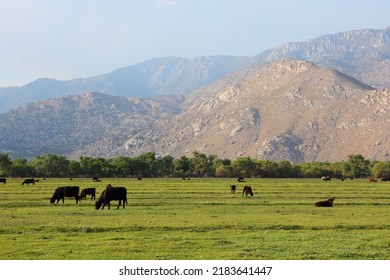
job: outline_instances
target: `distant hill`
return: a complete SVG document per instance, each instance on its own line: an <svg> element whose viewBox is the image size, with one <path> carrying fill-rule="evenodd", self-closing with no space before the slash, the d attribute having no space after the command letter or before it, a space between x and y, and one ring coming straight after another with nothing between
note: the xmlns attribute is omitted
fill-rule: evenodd
<svg viewBox="0 0 390 280"><path fill-rule="evenodd" d="M169 154L173 156L191 155L194 150L233 159L242 155L260 159L287 160L294 162L309 161L343 161L349 154L359 153L370 159L390 160L390 137L388 133L390 102L390 89L378 90L336 70L317 66L311 62L288 59L284 59L256 69L238 71L184 96L164 96L160 98L141 99L113 96L95 92L43 101L0 115L0 129L5 137L0 138L0 149L10 153L11 157L30 157L45 153L62 154L76 159L81 155L107 158L120 155L133 156L146 152L153 151L160 155Z"/></svg>
<svg viewBox="0 0 390 280"><path fill-rule="evenodd" d="M145 62L115 70L109 73L83 79L77 79L66 81L61 81L47 78L39 79L24 86L18 87L10 87L0 88L0 113L25 105L29 103L62 96L81 94L90 91L96 91L116 96L124 96L138 98L148 98L163 95L176 95L185 94L205 85L220 78L226 74L251 64L257 58L224 56L215 56L211 57L200 57L192 59L173 57L154 59Z"/></svg>
<svg viewBox="0 0 390 280"><path fill-rule="evenodd" d="M283 58L293 58L311 61L319 65L336 69L374 87L381 88L390 88L390 28L378 30L359 30L326 35L308 41L295 43L288 43L261 53L252 57L212 56L189 59L174 57L158 58L115 70L109 73L88 78L63 81L48 79L40 79L20 87L10 87L0 88L0 113L23 106L29 103L62 96L81 94L90 91L96 91L116 96L123 96L139 98L149 98L164 95L184 95L209 84L229 74L241 69L261 66Z"/></svg>
<svg viewBox="0 0 390 280"><path fill-rule="evenodd" d="M99 142L99 149L108 151L118 143L122 143L130 135L149 128L156 120L168 118L179 113L180 109L172 105L176 100L169 101L148 99L135 99L108 95L96 92L90 92L80 95L69 96L38 102L24 108L0 114L0 130L3 136L0 140L1 151L9 153L13 157L33 158L37 155L50 153L66 155L75 154L80 150L84 155L91 154L86 147L96 142Z"/></svg>

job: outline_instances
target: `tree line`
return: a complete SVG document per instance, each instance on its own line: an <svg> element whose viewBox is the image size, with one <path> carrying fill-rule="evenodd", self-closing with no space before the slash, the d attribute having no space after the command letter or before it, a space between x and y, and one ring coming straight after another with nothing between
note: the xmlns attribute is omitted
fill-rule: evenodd
<svg viewBox="0 0 390 280"><path fill-rule="evenodd" d="M333 163L325 162L291 163L286 160L277 161L253 159L249 157L240 157L233 160L220 158L214 155L208 155L195 151L191 157L183 156L175 158L169 155L157 158L155 152L148 152L136 157L130 157L120 156L108 159L81 156L78 160L70 160L63 156L49 154L37 156L32 160L21 158L11 159L8 153L0 153L0 176L13 177L129 177L256 177L281 178L319 178L323 176L327 176L339 178L344 177L351 177L358 178L371 176L380 178L390 176L390 162L376 161L371 161L358 154L349 155L347 159L342 161Z"/></svg>

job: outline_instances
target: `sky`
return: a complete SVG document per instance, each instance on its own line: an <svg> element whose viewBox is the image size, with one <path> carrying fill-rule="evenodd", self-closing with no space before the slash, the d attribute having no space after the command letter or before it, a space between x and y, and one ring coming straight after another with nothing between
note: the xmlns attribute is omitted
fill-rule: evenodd
<svg viewBox="0 0 390 280"><path fill-rule="evenodd" d="M20 86L40 78L49 78L64 80L89 77L110 72L118 68L136 64L150 59L171 56L182 57L190 59L200 56L225 55L242 56L252 56L285 43L304 41L328 34L361 29L382 29L390 26L390 0L384 0L208 0L62 0L0 0L0 87L9 86Z"/></svg>

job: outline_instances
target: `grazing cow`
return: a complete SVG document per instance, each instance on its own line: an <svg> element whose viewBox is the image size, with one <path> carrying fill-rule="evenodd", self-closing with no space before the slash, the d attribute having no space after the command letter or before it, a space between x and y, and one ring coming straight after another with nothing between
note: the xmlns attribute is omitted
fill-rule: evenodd
<svg viewBox="0 0 390 280"><path fill-rule="evenodd" d="M239 182L245 182L244 178L242 177L240 177L236 180Z"/></svg>
<svg viewBox="0 0 390 280"><path fill-rule="evenodd" d="M333 201L336 199L332 196L330 197L326 200L324 201L320 201L315 203L315 207L332 207L333 205Z"/></svg>
<svg viewBox="0 0 390 280"><path fill-rule="evenodd" d="M63 202L64 205L64 199L66 197L75 197L77 205L79 198L78 194L79 192L79 187L77 186L65 186L63 187L58 187L55 191L51 199L50 198L50 203L53 204L57 199L57 205L60 200L62 200Z"/></svg>
<svg viewBox="0 0 390 280"><path fill-rule="evenodd" d="M27 184L27 185L30 184L34 184L35 186L35 181L36 183L35 179L31 178L32 179L25 179L22 184L22 185Z"/></svg>
<svg viewBox="0 0 390 280"><path fill-rule="evenodd" d="M323 176L322 178L321 176L321 180L327 181L331 181L331 180L330 176Z"/></svg>
<svg viewBox="0 0 390 280"><path fill-rule="evenodd" d="M236 185L230 185L231 189L231 194L235 194L236 192Z"/></svg>
<svg viewBox="0 0 390 280"><path fill-rule="evenodd" d="M105 205L108 205L108 209L110 209L110 201L114 200L118 200L118 204L117 209L119 209L122 201L123 203L123 208L125 208L125 203L127 203L127 189L124 187L113 187L110 185L108 185L99 198L96 202L95 205L95 209L100 209L101 205L103 210Z"/></svg>
<svg viewBox="0 0 390 280"><path fill-rule="evenodd" d="M96 198L96 188L86 188L82 190L80 194L79 199L80 200L86 199L87 194L88 195L91 195L91 200Z"/></svg>
<svg viewBox="0 0 390 280"><path fill-rule="evenodd" d="M3 182L1 183L6 184L6 178L0 178L0 182Z"/></svg>
<svg viewBox="0 0 390 280"><path fill-rule="evenodd" d="M242 194L242 197L245 193L245 196L251 195L249 196L253 197L253 195L252 188L249 186L244 186Z"/></svg>
<svg viewBox="0 0 390 280"><path fill-rule="evenodd" d="M373 182L377 182L377 180L375 178L371 177L369 181L370 183Z"/></svg>
<svg viewBox="0 0 390 280"><path fill-rule="evenodd" d="M386 181L390 181L390 177L383 177L381 180L381 181L386 182Z"/></svg>
<svg viewBox="0 0 390 280"><path fill-rule="evenodd" d="M142 178L141 177L137 177L137 180L142 181Z"/></svg>
<svg viewBox="0 0 390 280"><path fill-rule="evenodd" d="M97 177L93 177L93 182L101 182L101 180Z"/></svg>

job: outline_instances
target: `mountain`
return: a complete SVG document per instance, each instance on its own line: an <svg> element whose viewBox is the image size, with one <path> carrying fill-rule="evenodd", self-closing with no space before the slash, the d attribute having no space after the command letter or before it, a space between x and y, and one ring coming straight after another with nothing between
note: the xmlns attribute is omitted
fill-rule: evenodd
<svg viewBox="0 0 390 280"><path fill-rule="evenodd" d="M116 96L125 96L139 98L148 98L163 95L176 95L185 94L220 78L226 74L251 64L257 58L244 57L222 56L214 56L210 57L200 57L192 59L173 57L154 59L134 65L118 69L108 73L84 79L77 79L66 81L61 81L47 78L39 79L24 86L18 87L10 87L0 88L0 113L19 107L23 106L29 103L56 97L71 95L80 94L90 91L96 91Z"/></svg>
<svg viewBox="0 0 390 280"><path fill-rule="evenodd" d="M44 101L0 115L0 129L6 137L0 138L0 147L12 156L32 156L47 153L63 154L74 159L81 155L98 157L133 156L152 151L159 155L169 154L175 157L192 154L194 150L233 159L240 156L248 156L259 159L288 160L292 162L311 161L342 161L350 154L359 153L370 159L389 160L390 137L387 132L389 124L390 89L378 90L336 70L317 66L311 62L288 59L283 59L262 67L242 70L184 96L165 96L160 98L140 99L120 97L94 92Z"/></svg>
<svg viewBox="0 0 390 280"><path fill-rule="evenodd" d="M216 56L200 57L189 59L174 57L158 58L115 70L109 73L88 78L65 81L50 79L40 79L20 87L8 87L0 88L0 113L23 106L29 103L56 97L79 94L89 91L96 91L116 96L123 96L139 98L150 98L163 95L170 95L187 94L199 88L207 85L221 78L225 75L241 69L261 66L287 57L311 61L319 65L338 70L374 87L381 88L390 88L390 28L377 30L366 29L327 35L304 42L288 43L261 53L252 57Z"/></svg>
<svg viewBox="0 0 390 280"><path fill-rule="evenodd" d="M257 59L272 62L283 58L290 57L298 59L311 61L319 65L335 69L354 77L363 82L372 86L380 88L390 88L390 27L385 29L375 30L369 29L344 32L322 36L308 41L295 43L288 43L280 46L267 52L260 54Z"/></svg>
<svg viewBox="0 0 390 280"><path fill-rule="evenodd" d="M264 67L246 78L216 91L206 99L193 98L194 102L187 110L169 120L160 120L152 129L132 136L121 147L114 148L117 153L132 155L148 151L154 151L158 154L169 154L173 156L190 155L196 150L206 154L214 154L221 157L234 158L241 156L249 156L253 158L276 160L288 160L293 162L312 161L339 161L345 159L349 154L360 153L369 158L385 160L389 160L389 152L390 138L387 132L390 122L388 115L390 111L390 89L377 90L357 80L338 71L316 66L312 63L290 59L285 59Z"/></svg>
<svg viewBox="0 0 390 280"><path fill-rule="evenodd" d="M7 152L14 157L32 158L37 155L50 153L68 155L73 154L78 157L77 151L81 150L83 154L91 154L86 148L92 143L99 142L99 149L105 150L123 141L133 133L148 129L156 120L169 118L179 113L180 109L173 105L180 97L172 97L160 100L148 99L138 99L123 97L116 97L96 92L89 92L84 94L57 98L32 104L21 109L11 111L0 115L0 128L3 136L0 140L1 151Z"/></svg>

